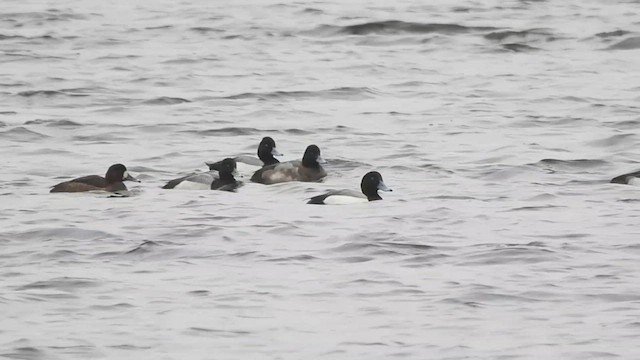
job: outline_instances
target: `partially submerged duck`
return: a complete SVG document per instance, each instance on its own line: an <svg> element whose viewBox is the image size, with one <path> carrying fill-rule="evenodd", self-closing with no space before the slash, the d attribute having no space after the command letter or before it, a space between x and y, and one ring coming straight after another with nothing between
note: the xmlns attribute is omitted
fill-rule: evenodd
<svg viewBox="0 0 640 360"><path fill-rule="evenodd" d="M98 191L107 191L111 192L122 191L126 191L127 188L123 181L131 181L140 182L139 180L131 176L123 164L113 164L107 171L105 177L97 175L90 175L59 183L53 186L50 191L51 193L60 192L75 192Z"/></svg>
<svg viewBox="0 0 640 360"><path fill-rule="evenodd" d="M253 174L251 181L264 184L273 184L294 181L310 182L317 181L326 176L326 172L320 164L326 162L321 158L320 149L315 145L309 145L306 149L302 160L297 160L279 163L265 166Z"/></svg>
<svg viewBox="0 0 640 360"><path fill-rule="evenodd" d="M378 191L393 191L385 185L380 172L373 171L364 175L361 182L361 192L350 190L333 190L321 195L313 196L306 204L322 204L337 205L359 203L363 203L382 199L378 193Z"/></svg>

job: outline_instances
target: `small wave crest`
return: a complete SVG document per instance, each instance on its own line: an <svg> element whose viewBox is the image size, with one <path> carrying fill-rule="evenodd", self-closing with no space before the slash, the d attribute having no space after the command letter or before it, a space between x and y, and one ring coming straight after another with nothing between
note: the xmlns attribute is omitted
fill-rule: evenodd
<svg viewBox="0 0 640 360"><path fill-rule="evenodd" d="M548 159L543 159L533 165L535 166L553 170L582 170L601 167L609 165L608 161L596 159L580 159L566 160L547 158Z"/></svg>
<svg viewBox="0 0 640 360"><path fill-rule="evenodd" d="M193 27L189 29L191 31L202 34L217 33L224 33L225 30L216 28L208 27L204 27L200 26L202 27Z"/></svg>
<svg viewBox="0 0 640 360"><path fill-rule="evenodd" d="M252 135L261 133L262 131L256 128L242 127L226 127L224 128L213 129L201 130L190 130L182 131L182 133L191 134L197 134L201 136L233 136Z"/></svg>
<svg viewBox="0 0 640 360"><path fill-rule="evenodd" d="M348 99L350 100L368 98L378 94L378 92L368 87L341 87L339 88L335 88L316 91L278 91L262 93L243 93L224 97L224 99L257 99L261 100L288 99L315 98L340 99Z"/></svg>
<svg viewBox="0 0 640 360"><path fill-rule="evenodd" d="M183 98L171 97L159 97L151 99L150 99L143 101L143 104L156 105L171 105L191 102L191 101Z"/></svg>
<svg viewBox="0 0 640 360"><path fill-rule="evenodd" d="M27 346L20 346L0 353L0 357L11 359L37 360L42 359L46 359L50 355L39 349L35 347Z"/></svg>
<svg viewBox="0 0 640 360"><path fill-rule="evenodd" d="M542 49L535 47L524 44L514 43L508 43L510 44L505 44L501 45L503 49L514 52L527 52L538 51Z"/></svg>
<svg viewBox="0 0 640 360"><path fill-rule="evenodd" d="M480 248L466 255L462 261L466 265L476 265L480 264L487 265L496 265L514 263L523 263L527 264L558 260L558 255L553 251L549 249L543 244L539 242L533 242L526 244L485 244L475 246Z"/></svg>
<svg viewBox="0 0 640 360"><path fill-rule="evenodd" d="M17 290L37 290L48 289L66 292L73 292L83 288L91 287L95 287L99 285L99 283L92 279L68 277L61 277L59 278L55 278L43 281L38 281L18 287Z"/></svg>
<svg viewBox="0 0 640 360"><path fill-rule="evenodd" d="M636 133L627 133L625 134L619 134L615 135L602 139L591 141L590 140L589 145L601 147L634 147L638 141Z"/></svg>
<svg viewBox="0 0 640 360"><path fill-rule="evenodd" d="M607 49L612 50L629 50L640 49L640 37L632 37L621 41L608 47Z"/></svg>
<svg viewBox="0 0 640 360"><path fill-rule="evenodd" d="M85 97L90 95L74 92L71 90L66 90L33 90L20 92L16 95L29 98L34 97L41 97L48 98L61 96L78 97Z"/></svg>
<svg viewBox="0 0 640 360"><path fill-rule="evenodd" d="M66 119L57 120L55 119L37 119L33 120L25 121L24 125L44 125L52 127L77 127L82 126L82 124Z"/></svg>
<svg viewBox="0 0 640 360"><path fill-rule="evenodd" d="M625 35L630 34L630 32L625 30L615 30L617 31L603 32L595 34L596 37L603 38L607 38L624 36Z"/></svg>
<svg viewBox="0 0 640 360"><path fill-rule="evenodd" d="M517 31L511 30L505 30L492 32L484 36L487 40L501 41L510 40L508 41L518 40L520 41L524 39L543 39L547 40L553 36L549 30L543 29L530 29L526 30Z"/></svg>
<svg viewBox="0 0 640 360"><path fill-rule="evenodd" d="M437 33L444 34L455 34L466 33L474 31L479 31L496 30L492 27L473 27L455 24L429 23L406 22L397 20L390 20L386 21L368 22L365 23L345 26L327 25L323 25L309 32L310 34L321 36L344 35L358 35L381 34L404 34L408 33L423 34Z"/></svg>
<svg viewBox="0 0 640 360"><path fill-rule="evenodd" d="M9 130L0 133L0 138L16 141L33 141L45 138L49 137L48 136L32 130L30 130L24 127L16 127Z"/></svg>

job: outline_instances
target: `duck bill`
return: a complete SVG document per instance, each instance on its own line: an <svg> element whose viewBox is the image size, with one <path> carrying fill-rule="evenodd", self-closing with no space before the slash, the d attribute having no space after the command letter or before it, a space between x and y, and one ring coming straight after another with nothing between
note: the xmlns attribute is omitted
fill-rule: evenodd
<svg viewBox="0 0 640 360"><path fill-rule="evenodd" d="M392 189L387 187L384 183L383 181L380 181L378 185L378 190L388 192L394 191Z"/></svg>
<svg viewBox="0 0 640 360"><path fill-rule="evenodd" d="M320 164L325 164L328 162L321 157L322 156L318 156L316 161Z"/></svg>
<svg viewBox="0 0 640 360"><path fill-rule="evenodd" d="M132 176L127 172L125 172L124 176L123 181L130 181L137 182L141 182L141 181Z"/></svg>
<svg viewBox="0 0 640 360"><path fill-rule="evenodd" d="M272 149L271 154L274 156L283 156L282 152L281 154L275 147L273 148Z"/></svg>

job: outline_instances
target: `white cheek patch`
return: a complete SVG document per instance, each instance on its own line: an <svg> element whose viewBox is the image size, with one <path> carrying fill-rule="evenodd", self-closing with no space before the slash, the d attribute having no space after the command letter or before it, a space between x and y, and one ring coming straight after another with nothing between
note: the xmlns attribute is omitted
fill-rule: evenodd
<svg viewBox="0 0 640 360"><path fill-rule="evenodd" d="M124 180L128 177L129 177L128 171L125 171L123 174L123 180Z"/></svg>
<svg viewBox="0 0 640 360"><path fill-rule="evenodd" d="M332 205L343 205L361 203L365 203L369 201L365 198L356 197L343 195L329 195L324 201L325 204Z"/></svg>

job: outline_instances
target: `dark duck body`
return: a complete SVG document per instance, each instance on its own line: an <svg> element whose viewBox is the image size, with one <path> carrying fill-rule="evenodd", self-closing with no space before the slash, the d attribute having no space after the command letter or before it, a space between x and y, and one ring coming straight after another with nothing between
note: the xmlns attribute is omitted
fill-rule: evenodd
<svg viewBox="0 0 640 360"><path fill-rule="evenodd" d="M75 192L98 191L107 191L111 192L122 191L126 191L127 188L123 181L139 181L130 175L124 165L120 164L113 164L107 171L105 177L97 175L90 175L59 183L53 186L50 191L51 193L60 192Z"/></svg>

